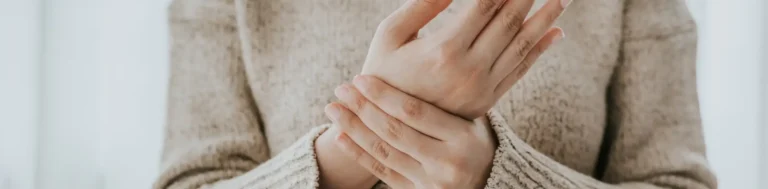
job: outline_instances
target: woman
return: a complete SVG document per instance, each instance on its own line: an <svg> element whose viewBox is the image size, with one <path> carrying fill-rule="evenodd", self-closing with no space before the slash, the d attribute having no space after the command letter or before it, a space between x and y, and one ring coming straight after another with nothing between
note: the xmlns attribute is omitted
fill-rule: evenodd
<svg viewBox="0 0 768 189"><path fill-rule="evenodd" d="M706 163L695 87L695 26L681 0L568 1L498 0L458 0L358 1L338 0L316 1L275 0L228 1L177 0L171 5L172 65L169 114L162 171L155 188L496 188L716 188L716 182ZM552 23L567 6L566 10L553 29ZM523 22L532 6L535 14ZM568 31L568 40L561 40L563 31Z"/></svg>

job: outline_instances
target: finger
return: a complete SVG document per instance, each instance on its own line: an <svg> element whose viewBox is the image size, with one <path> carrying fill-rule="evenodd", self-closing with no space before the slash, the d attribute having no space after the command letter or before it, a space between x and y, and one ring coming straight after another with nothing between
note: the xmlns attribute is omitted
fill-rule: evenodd
<svg viewBox="0 0 768 189"><path fill-rule="evenodd" d="M438 145L439 141L430 136L423 134L389 115L367 99L352 85L348 84L344 84L335 89L336 96L344 102L362 121L364 125L395 148L408 154L413 155L419 155L423 149L431 149Z"/></svg>
<svg viewBox="0 0 768 189"><path fill-rule="evenodd" d="M433 19L449 5L452 0L408 0L407 2L390 15L380 24L378 29L374 38L374 43L379 43L389 48L396 48L411 40L419 31L422 28Z"/></svg>
<svg viewBox="0 0 768 189"><path fill-rule="evenodd" d="M371 102L377 106L386 113L394 117L422 133L443 141L459 135L466 132L470 129L472 122L446 112L441 109L407 94L397 89L374 77L361 75L354 78L353 82L356 88Z"/></svg>
<svg viewBox="0 0 768 189"><path fill-rule="evenodd" d="M441 37L447 40L454 40L464 49L469 48L469 47L483 29L493 17L497 11L506 0L472 0L472 5L462 13L458 15L459 17L457 23L449 26L441 35Z"/></svg>
<svg viewBox="0 0 768 189"><path fill-rule="evenodd" d="M406 154L396 149L395 149L386 142L382 140L362 123L358 116L342 105L337 103L330 103L326 108L326 112L346 135L350 136L353 141L379 162L396 171L410 177L421 177L423 174L420 163Z"/></svg>
<svg viewBox="0 0 768 189"><path fill-rule="evenodd" d="M547 33L528 54L518 66L510 73L504 78L494 91L495 95L498 97L502 96L505 93L525 74L541 55L553 44L561 40L564 36L562 29L558 28L551 28Z"/></svg>
<svg viewBox="0 0 768 189"><path fill-rule="evenodd" d="M546 4L527 21L524 24L522 28L512 41L506 48L491 68L491 75L496 81L500 81L510 73L525 57L530 51L552 26L556 20L564 10L568 2L557 0L549 0Z"/></svg>
<svg viewBox="0 0 768 189"><path fill-rule="evenodd" d="M368 170L375 176L384 182L388 185L395 188L414 188L412 182L399 173L392 170L388 168L380 162L375 159L356 144L346 135L343 133L336 137L337 143L340 147L344 153L351 157L359 164L364 167Z"/></svg>
<svg viewBox="0 0 768 189"><path fill-rule="evenodd" d="M482 32L472 46L472 52L490 60L491 64L487 64L491 66L501 53L519 31L521 28L533 4L533 0L509 0L504 5L496 16L491 21Z"/></svg>

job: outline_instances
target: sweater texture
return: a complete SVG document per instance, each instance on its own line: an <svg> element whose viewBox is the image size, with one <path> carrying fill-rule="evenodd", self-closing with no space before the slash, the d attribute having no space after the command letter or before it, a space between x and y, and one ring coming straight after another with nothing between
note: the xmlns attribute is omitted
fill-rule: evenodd
<svg viewBox="0 0 768 189"><path fill-rule="evenodd" d="M506 94L488 114L499 145L495 153L492 170L486 188L564 188L660 189L664 188L715 189L717 184L706 158L695 83L696 27L683 0L575 0L556 24L565 30L567 37L547 51L521 80ZM322 108L334 100L333 89L360 72L372 37L379 22L402 4L402 0L175 0L169 7L171 57L171 72L166 131L160 176L154 185L156 189L173 188L317 188L320 174L313 145L314 139L331 126ZM448 22L473 0L454 0L450 7L420 33L427 36ZM374 188L389 188L381 183ZM544 1L538 0L535 11Z"/></svg>

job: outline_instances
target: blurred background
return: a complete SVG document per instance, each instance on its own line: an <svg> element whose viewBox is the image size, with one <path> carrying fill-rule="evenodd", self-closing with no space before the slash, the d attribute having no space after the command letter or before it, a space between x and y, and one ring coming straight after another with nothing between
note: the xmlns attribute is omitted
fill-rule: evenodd
<svg viewBox="0 0 768 189"><path fill-rule="evenodd" d="M168 67L167 43L168 39L165 12L168 0L0 0L0 129L0 189L118 189L149 188L158 170L163 131ZM768 188L768 54L768 2L760 0L688 0L691 10L699 25L698 82L701 106L710 163L723 189L749 189Z"/></svg>

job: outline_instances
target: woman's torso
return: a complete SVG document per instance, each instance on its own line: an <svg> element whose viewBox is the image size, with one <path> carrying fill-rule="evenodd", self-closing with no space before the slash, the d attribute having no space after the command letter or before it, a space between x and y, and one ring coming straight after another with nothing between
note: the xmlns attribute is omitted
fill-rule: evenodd
<svg viewBox="0 0 768 189"><path fill-rule="evenodd" d="M249 80L272 155L276 154L290 145L314 126L330 123L323 113L323 107L330 102L336 100L332 91L338 85L349 80L361 70L371 38L379 22L401 4L403 0L321 0L258 0L249 2L246 15L252 47L251 60L246 67ZM542 153L574 169L586 174L592 174L596 165L606 123L606 94L613 70L619 58L622 33L623 1L584 0L574 2L556 24L564 29L567 37L546 53L497 105L496 109L502 114L520 137ZM453 4L424 31L424 36L448 22L472 0L454 0ZM537 8L544 0L537 0Z"/></svg>

